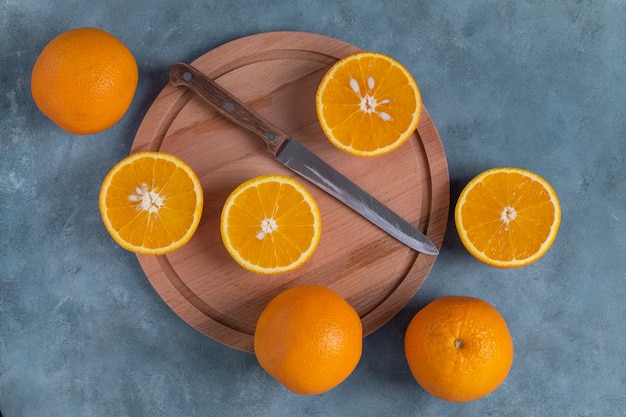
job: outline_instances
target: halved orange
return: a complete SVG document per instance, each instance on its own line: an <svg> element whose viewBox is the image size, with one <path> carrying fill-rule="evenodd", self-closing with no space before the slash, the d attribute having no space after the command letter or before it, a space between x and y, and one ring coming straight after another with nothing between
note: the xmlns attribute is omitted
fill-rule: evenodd
<svg viewBox="0 0 626 417"><path fill-rule="evenodd" d="M160 152L141 152L132 154L116 164L106 176L101 187L99 202L102 218L106 228L114 240L121 246L130 251L142 254L157 255L165 254L181 247L190 240L200 222L203 206L203 192L200 181L194 171L180 157Z"/></svg>
<svg viewBox="0 0 626 417"><path fill-rule="evenodd" d="M364 157L372 157L388 153L405 143L417 127L422 109L421 95L417 84L407 69L391 57L376 52L361 52L342 59L333 65L324 76L318 88L316 96L316 109L319 122L326 136L336 147L353 155Z"/></svg>
<svg viewBox="0 0 626 417"><path fill-rule="evenodd" d="M478 175L467 184L460 195L455 208L455 222L461 241L471 254L488 265L505 268L519 267L527 265L537 260L545 254L552 244L557 234L561 218L561 209L557 195L549 183L543 177L522 168L502 167L488 170Z"/></svg>
<svg viewBox="0 0 626 417"><path fill-rule="evenodd" d="M248 270L262 274L271 274L287 272L297 268L310 258L317 246L321 235L321 216L317 205L313 197L302 184L289 176L269 174L253 178L238 186L228 197L223 208L220 223L222 239L225 247L235 261Z"/></svg>

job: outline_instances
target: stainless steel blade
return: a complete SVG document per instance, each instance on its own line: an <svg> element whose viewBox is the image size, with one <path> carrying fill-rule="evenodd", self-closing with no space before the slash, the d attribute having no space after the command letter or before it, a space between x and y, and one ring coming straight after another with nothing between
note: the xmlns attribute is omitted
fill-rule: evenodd
<svg viewBox="0 0 626 417"><path fill-rule="evenodd" d="M225 117L234 123L249 130L263 139L270 153L286 166L350 207L399 241L415 250L426 254L437 255L438 251L435 245L420 231L314 154L261 116L211 79L190 65L177 63L170 68L169 74L171 83L176 86L185 86L198 95Z"/></svg>
<svg viewBox="0 0 626 417"><path fill-rule="evenodd" d="M370 221L404 244L420 252L432 255L437 255L438 251L434 244L421 232L412 225L341 174L298 142L292 139L285 144L276 155L277 159L289 168L350 207Z"/></svg>

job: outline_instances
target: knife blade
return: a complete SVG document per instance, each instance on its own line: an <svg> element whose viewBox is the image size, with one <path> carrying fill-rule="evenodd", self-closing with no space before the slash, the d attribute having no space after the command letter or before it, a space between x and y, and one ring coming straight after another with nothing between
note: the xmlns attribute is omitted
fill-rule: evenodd
<svg viewBox="0 0 626 417"><path fill-rule="evenodd" d="M269 152L282 164L317 186L348 206L396 239L411 248L424 254L437 255L439 250L424 234L408 222L336 170L312 152L256 112L213 80L192 66L184 63L175 63L170 67L169 76L171 83L175 86L185 86L204 100L227 119L259 136L265 143Z"/></svg>

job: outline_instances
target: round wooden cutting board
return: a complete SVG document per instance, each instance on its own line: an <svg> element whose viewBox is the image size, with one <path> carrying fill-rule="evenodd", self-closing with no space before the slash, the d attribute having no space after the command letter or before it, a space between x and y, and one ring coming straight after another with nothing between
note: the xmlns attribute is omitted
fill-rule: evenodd
<svg viewBox="0 0 626 417"><path fill-rule="evenodd" d="M328 286L343 296L361 315L365 335L370 334L396 315L419 290L437 257L417 253L401 244L353 211L283 166L270 155L259 138L224 119L190 91L168 84L152 104L137 132L131 152L151 150L173 153L185 160L197 173L203 185L205 204L200 226L191 241L181 249L165 256L139 256L139 261L152 285L168 305L183 319L197 330L224 344L243 351L253 352L253 336L257 319L266 304L276 295L289 287L310 283ZM299 32L272 32L245 37L220 46L197 59L192 64L314 152L425 233L440 248L443 240L449 211L449 175L444 150L435 126L427 111L423 112L417 131L401 148L387 155L365 159L349 155L333 147L325 137L318 123L315 108L315 93L320 80L329 67L340 58L361 51L357 47L325 36ZM299 179L315 197L322 215L322 237L313 257L295 272L263 277L247 271L233 261L222 244L219 228L221 209L227 197L236 186L252 177L270 173L281 173Z"/></svg>

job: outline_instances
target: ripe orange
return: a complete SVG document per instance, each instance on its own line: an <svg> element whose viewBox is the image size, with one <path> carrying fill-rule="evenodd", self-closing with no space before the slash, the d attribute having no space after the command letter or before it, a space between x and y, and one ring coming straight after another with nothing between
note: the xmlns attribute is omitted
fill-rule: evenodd
<svg viewBox="0 0 626 417"><path fill-rule="evenodd" d="M460 296L446 296L433 301L417 313L409 324L405 336L405 354L412 374L422 388L434 396L447 401L456 402L472 401L487 395L499 387L507 376L512 365L514 353L513 343L505 320L495 308L485 301L476 298Z"/></svg>
<svg viewBox="0 0 626 417"><path fill-rule="evenodd" d="M223 207L220 226L224 246L236 262L250 271L263 274L272 274L290 271L298 267L311 257L317 246L321 235L321 215L313 197L296 179L283 175L263 175L244 182L231 193Z"/></svg>
<svg viewBox="0 0 626 417"><path fill-rule="evenodd" d="M345 380L355 369L361 357L363 336L361 320L354 308L333 290L319 285L302 285L284 291L274 298L264 309L258 320L254 336L254 350L260 366L291 391L303 395L315 395L329 391Z"/></svg>
<svg viewBox="0 0 626 417"><path fill-rule="evenodd" d="M40 110L62 129L75 134L90 134L102 131L112 126L120 120L129 107L135 93L138 80L138 69L134 57L127 47L114 36L102 30L94 28L79 28L66 31L49 42L40 53L33 67L31 77L31 90L34 101Z"/></svg>
<svg viewBox="0 0 626 417"><path fill-rule="evenodd" d="M455 208L455 224L462 242L471 254L488 265L506 268L525 266L537 260L547 252L556 237L561 219L561 209L556 193L547 181L535 173L519 168L504 167L491 169L479 174L467 184L461 193Z"/></svg>
<svg viewBox="0 0 626 417"><path fill-rule="evenodd" d="M99 205L103 221L112 238L121 246L130 251L143 254L160 255L168 253L181 247L190 240L200 222L203 206L203 192L199 179L191 168L179 158L170 154L159 152L138 152L130 155L115 165L104 179L99 196Z"/></svg>
<svg viewBox="0 0 626 417"><path fill-rule="evenodd" d="M332 66L322 79L316 95L316 105L317 115L321 126L328 139L338 148L356 156L371 157L387 153L399 147L412 135L417 127L422 109L421 95L417 84L407 69L394 59L383 54L371 52L361 52L342 59Z"/></svg>

